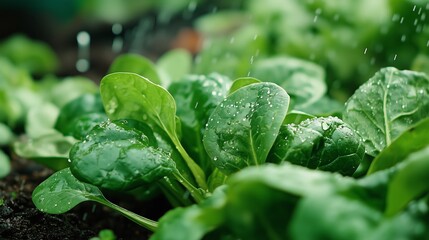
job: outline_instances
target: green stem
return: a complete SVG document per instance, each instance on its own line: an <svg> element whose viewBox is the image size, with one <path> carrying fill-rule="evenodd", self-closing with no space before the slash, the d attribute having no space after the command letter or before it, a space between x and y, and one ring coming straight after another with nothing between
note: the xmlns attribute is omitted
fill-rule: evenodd
<svg viewBox="0 0 429 240"><path fill-rule="evenodd" d="M170 136L177 149L187 164L193 174L196 181L200 188L201 188L206 191L208 190L208 186L206 182L206 177L204 172L188 154L179 141L176 136Z"/></svg>
<svg viewBox="0 0 429 240"><path fill-rule="evenodd" d="M198 203L205 199L205 195L204 192L208 192L206 190L200 189L195 188L188 180L181 175L179 171L174 171L173 174L178 180L191 194L197 203Z"/></svg>
<svg viewBox="0 0 429 240"><path fill-rule="evenodd" d="M116 211L117 211L127 218L143 227L153 232L157 230L158 224L157 222L147 218L141 216L132 212L113 203L107 200L94 199L94 201L98 202Z"/></svg>
<svg viewBox="0 0 429 240"><path fill-rule="evenodd" d="M163 178L159 181L159 185L162 191L165 195L171 204L175 207L192 205L194 203L190 199L185 197L186 193L187 193L185 189L176 181L167 180Z"/></svg>

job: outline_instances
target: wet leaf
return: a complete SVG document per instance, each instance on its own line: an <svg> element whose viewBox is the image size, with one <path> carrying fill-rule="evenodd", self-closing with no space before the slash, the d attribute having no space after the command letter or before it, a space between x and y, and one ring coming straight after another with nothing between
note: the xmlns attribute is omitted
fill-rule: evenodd
<svg viewBox="0 0 429 240"><path fill-rule="evenodd" d="M429 129L429 118L427 118L414 125L410 128L405 131L387 147L373 160L367 174L371 174L377 171L389 168L405 160L408 155L421 149L429 145L429 139L428 135Z"/></svg>
<svg viewBox="0 0 429 240"><path fill-rule="evenodd" d="M405 70L401 71L391 67L382 69L378 72L367 82L360 87L346 103L346 108L343 114L343 120L359 133L363 137L366 151L370 155L374 157L378 155L382 150L388 146L401 134L414 124L427 117L429 113L429 78L424 74Z"/></svg>
<svg viewBox="0 0 429 240"><path fill-rule="evenodd" d="M204 129L208 121L210 115L219 103L226 97L229 85L230 85L230 79L224 76L217 74L211 74L207 76L197 75L188 76L180 81L174 83L169 87L169 91L174 98L177 105L177 115L181 121L182 133L184 137L181 140L188 152L198 163L202 168L206 170L210 168L211 164L205 152L202 140Z"/></svg>
<svg viewBox="0 0 429 240"><path fill-rule="evenodd" d="M71 167L71 171L77 178L81 180L103 188L114 190L124 190L134 188L142 184L151 183L166 175L170 174L175 168L174 162L167 153L156 147L156 140L152 132L149 127L137 129L131 126L135 124L130 120L116 120L103 123L93 128L83 141L75 144L70 151Z"/></svg>
<svg viewBox="0 0 429 240"><path fill-rule="evenodd" d="M281 125L286 115L289 103L289 96L284 90L275 84L271 83L255 83L239 89L222 101L213 112L206 127L205 133L203 139L205 148L214 165L226 174L230 174L247 166L263 164L276 138Z"/></svg>
<svg viewBox="0 0 429 240"><path fill-rule="evenodd" d="M240 77L242 78L235 79L232 84L229 90L228 96L240 88L254 83L258 83L262 82L258 80L258 79L250 77Z"/></svg>
<svg viewBox="0 0 429 240"><path fill-rule="evenodd" d="M290 124L282 126L279 134L272 148L268 157L268 161L278 163L286 161L313 169L318 169L326 171L338 172L344 175L351 175L355 172L361 161L365 152L364 146L359 136L354 131L338 118L334 117L329 117L325 118L316 118L308 119L298 124Z"/></svg>

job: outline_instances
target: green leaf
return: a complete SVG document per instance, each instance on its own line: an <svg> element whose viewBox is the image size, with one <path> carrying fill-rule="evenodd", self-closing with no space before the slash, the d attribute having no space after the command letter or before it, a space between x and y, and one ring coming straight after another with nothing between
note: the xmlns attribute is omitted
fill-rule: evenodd
<svg viewBox="0 0 429 240"><path fill-rule="evenodd" d="M155 65L148 59L140 55L134 54L124 54L117 57L111 65L109 69L109 73L122 72L129 72L137 74L144 77L148 79L153 83L160 84L161 82L160 78Z"/></svg>
<svg viewBox="0 0 429 240"><path fill-rule="evenodd" d="M287 113L289 102L289 96L284 90L275 84L271 83L255 83L239 89L224 100L218 106L213 112L206 127L203 139L205 148L214 165L226 174L230 174L247 166L263 164L266 160L267 155L275 140L281 125Z"/></svg>
<svg viewBox="0 0 429 240"><path fill-rule="evenodd" d="M33 108L29 109L26 117L25 126L25 132L29 138L37 138L46 135L52 134L56 132L54 128L53 128L59 112L59 110L54 104L47 102L43 102L45 103L40 104Z"/></svg>
<svg viewBox="0 0 429 240"><path fill-rule="evenodd" d="M71 137L66 137L59 133L55 132L48 135L44 135L34 139L22 139L14 143L13 146L14 150L18 156L29 159L32 159L54 170L59 170L68 167L68 162L69 152L73 144L77 142L77 140Z"/></svg>
<svg viewBox="0 0 429 240"><path fill-rule="evenodd" d="M0 179L8 175L11 169L10 162L10 160L8 156L1 150L0 151Z"/></svg>
<svg viewBox="0 0 429 240"><path fill-rule="evenodd" d="M320 239L343 240L341 239L357 240L368 239L371 232L382 219L382 213L368 206L363 202L354 200L340 195L328 195L322 196L304 198L298 205L295 211L293 220L291 222L290 227L291 239L297 239L316 240ZM308 227L309 222L314 222L313 227Z"/></svg>
<svg viewBox="0 0 429 240"><path fill-rule="evenodd" d="M334 117L329 117L325 118L316 118L308 119L298 124L291 124L282 126L279 134L272 148L268 157L268 161L278 163L286 161L313 169L318 169L326 171L338 172L344 175L351 175L355 172L361 161L365 152L364 146L360 138L354 131L338 118Z"/></svg>
<svg viewBox="0 0 429 240"><path fill-rule="evenodd" d="M171 239L180 240L197 240L202 239L209 232L220 226L224 220L224 212L223 210L225 202L225 196L224 189L218 189L207 199L198 205L193 205L186 208L176 208L168 212L160 219L158 228L154 235L151 236L151 240Z"/></svg>
<svg viewBox="0 0 429 240"><path fill-rule="evenodd" d="M401 71L390 67L382 69L378 72L367 82L360 87L346 103L346 108L343 117L344 121L359 133L363 137L366 151L370 155L375 157L385 148L391 144L395 139L410 127L429 115L429 78L422 73L403 70Z"/></svg>
<svg viewBox="0 0 429 240"><path fill-rule="evenodd" d="M240 88L248 85L256 83L260 83L261 81L255 78L249 77L240 77L242 78L235 79L232 84L229 90L228 96Z"/></svg>
<svg viewBox="0 0 429 240"><path fill-rule="evenodd" d="M94 127L86 137L82 141L75 144L70 151L71 167L71 171L77 178L81 180L103 188L114 190L123 190L137 187L142 184L153 182L164 176L171 174L175 168L174 162L167 153L156 147L156 139L149 127L142 131L133 127L133 120L116 120L106 122Z"/></svg>
<svg viewBox="0 0 429 240"><path fill-rule="evenodd" d="M72 77L68 77L63 79L53 86L50 92L51 99L54 104L61 108L70 101L75 99L84 94L89 93L93 94L98 91L98 87L95 82L87 78L79 76Z"/></svg>
<svg viewBox="0 0 429 240"><path fill-rule="evenodd" d="M191 72L192 64L192 56L187 50L183 49L174 49L169 51L163 55L159 58L156 64L158 70L161 75L162 82L164 86L168 83L175 82Z"/></svg>
<svg viewBox="0 0 429 240"><path fill-rule="evenodd" d="M104 111L104 107L99 94L84 94L79 97L71 101L62 107L60 111L59 115L55 123L55 128L64 134L64 135L73 136L78 139L82 139L94 126L108 119Z"/></svg>
<svg viewBox="0 0 429 240"><path fill-rule="evenodd" d="M337 101L328 97L329 96L323 96L315 102L310 105L303 107L297 106L297 110L300 111L320 117L325 116L334 116L341 117L344 110L344 104Z"/></svg>
<svg viewBox="0 0 429 240"><path fill-rule="evenodd" d="M132 73L112 73L103 78L100 86L102 99L106 112L110 119L133 119L150 124L156 125L168 135L186 162L189 168L192 172L198 184L203 188L207 188L205 181L205 175L201 168L188 155L181 144L176 133L176 105L174 99L169 92L160 86L139 75Z"/></svg>
<svg viewBox="0 0 429 240"><path fill-rule="evenodd" d="M0 48L0 55L7 57L12 63L19 67L27 70L33 74L42 74L51 73L55 71L58 65L58 60L56 56L54 51L45 43L38 41L30 39L22 35L16 35L9 38L5 41L1 43Z"/></svg>
<svg viewBox="0 0 429 240"><path fill-rule="evenodd" d="M191 75L181 80L170 85L169 91L174 98L177 105L177 115L181 120L182 135L187 137L182 138L183 145L187 150L191 157L197 160L199 165L206 171L212 166L205 151L202 140L204 128L208 121L210 115L216 107L225 97L227 93L230 81L227 77L217 74L211 74L207 76L197 75Z"/></svg>
<svg viewBox="0 0 429 240"><path fill-rule="evenodd" d="M377 171L392 167L397 164L406 159L408 155L421 149L429 145L429 140L428 136L429 128L429 117L419 122L408 129L404 132L397 138L376 157L373 161L368 171L368 174L371 174Z"/></svg>
<svg viewBox="0 0 429 240"><path fill-rule="evenodd" d="M402 209L412 200L417 198L426 192L427 195L429 188L429 147L426 148L410 155L404 162L405 166L396 173L389 184L388 189L386 213L389 217L397 213Z"/></svg>
<svg viewBox="0 0 429 240"><path fill-rule="evenodd" d="M2 146L6 145L10 143L14 137L12 130L6 125L4 123L0 122L0 146Z"/></svg>
<svg viewBox="0 0 429 240"><path fill-rule="evenodd" d="M94 201L102 204L117 211L126 217L140 225L147 228L152 231L156 229L157 223L122 208L108 201L97 187L86 183L81 182L72 175L70 169L66 168L53 174L38 186L35 189L32 194L32 198L33 202L38 209L44 212L52 214L59 214L67 212L80 203L87 201Z"/></svg>
<svg viewBox="0 0 429 240"><path fill-rule="evenodd" d="M296 110L291 110L293 111L288 112L285 119L284 118L283 125L284 125L293 123L298 124L307 119L310 119L316 117L312 115L311 114Z"/></svg>
<svg viewBox="0 0 429 240"><path fill-rule="evenodd" d="M44 212L52 214L57 214L64 213L70 210L80 203L87 201L102 201L106 199L98 188L89 184L83 183L77 180L71 173L69 167L53 174L46 180L36 187L32 195L33 202L37 208Z"/></svg>
<svg viewBox="0 0 429 240"><path fill-rule="evenodd" d="M323 68L310 62L298 59L286 57L275 57L271 58L265 59L256 62L251 70L251 76L266 82L273 82L284 88L287 91L291 98L291 103L295 106L305 107L314 103L326 93L325 74Z"/></svg>

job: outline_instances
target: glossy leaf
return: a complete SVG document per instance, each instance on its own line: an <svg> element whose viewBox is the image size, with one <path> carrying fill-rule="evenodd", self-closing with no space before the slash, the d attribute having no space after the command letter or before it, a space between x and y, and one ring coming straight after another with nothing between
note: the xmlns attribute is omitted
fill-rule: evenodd
<svg viewBox="0 0 429 240"><path fill-rule="evenodd" d="M268 161L279 163L286 161L313 169L318 169L326 171L338 172L344 175L351 175L355 172L361 161L364 155L364 146L360 138L354 131L338 118L332 117L325 118L316 118L308 119L298 124L283 125L274 145L269 154Z"/></svg>
<svg viewBox="0 0 429 240"><path fill-rule="evenodd" d="M11 169L10 162L10 160L8 156L1 150L0 151L0 179L8 175Z"/></svg>
<svg viewBox="0 0 429 240"><path fill-rule="evenodd" d="M377 171L389 168L405 160L408 155L421 149L429 145L429 139L428 135L429 129L429 117L419 122L405 131L397 138L376 157L373 161L368 171L368 174L371 174Z"/></svg>
<svg viewBox="0 0 429 240"><path fill-rule="evenodd" d="M81 182L72 175L70 169L67 168L55 173L35 188L32 195L33 202L38 209L44 212L54 214L59 214L67 212L80 203L87 201L94 201L102 204L117 211L126 217L140 225L145 227L153 231L156 229L156 222L149 220L109 202L98 188L90 184Z"/></svg>
<svg viewBox="0 0 429 240"><path fill-rule="evenodd" d="M109 69L109 73L122 72L128 72L137 74L146 78L153 82L153 83L160 84L161 82L160 78L155 65L148 59L140 55L134 54L123 54L115 59L111 65Z"/></svg>
<svg viewBox="0 0 429 240"><path fill-rule="evenodd" d="M259 165L265 163L267 155L275 140L281 125L287 113L289 102L289 96L284 90L275 84L271 83L257 83L241 88L223 100L213 112L206 127L203 139L205 148L214 165L226 174L230 174L247 166L254 165Z"/></svg>
<svg viewBox="0 0 429 240"><path fill-rule="evenodd" d="M235 79L232 84L229 90L228 96L229 95L231 94L240 88L254 83L260 83L261 81L255 78L249 77L240 77L242 78Z"/></svg>
<svg viewBox="0 0 429 240"><path fill-rule="evenodd" d="M200 187L206 188L205 175L201 168L189 156L183 148L176 134L176 105L174 99L169 92L160 86L139 75L131 73L112 73L103 78L100 86L102 99L106 112L110 119L133 119L150 124L156 125L166 133L174 144L188 165Z"/></svg>
<svg viewBox="0 0 429 240"><path fill-rule="evenodd" d="M175 167L174 161L170 158L168 154L155 146L156 141L149 127L144 131L140 131L127 124L132 120L117 120L103 123L93 128L83 141L75 144L70 151L71 167L71 171L77 178L81 180L103 188L114 190L124 190L134 188L141 184L153 182L166 175L171 174Z"/></svg>
<svg viewBox="0 0 429 240"><path fill-rule="evenodd" d="M197 75L192 75L170 85L169 90L175 100L177 107L177 116L181 119L181 124L183 137L181 141L190 154L198 163L203 169L209 169L211 165L205 152L202 140L204 128L208 121L210 115L216 107L226 96L230 82L229 78L218 74L211 74L207 76Z"/></svg>
<svg viewBox="0 0 429 240"><path fill-rule="evenodd" d="M391 144L395 139L410 127L429 115L429 78L422 73L414 72L405 70L401 71L391 67L382 69L378 72L367 82L360 87L346 103L346 108L343 116L343 120L359 133L363 138L367 154L375 157L385 148Z"/></svg>
<svg viewBox="0 0 429 240"><path fill-rule="evenodd" d="M316 102L319 99L326 93L325 74L323 68L313 63L293 58L283 57L275 57L258 61L254 64L251 70L251 76L266 82L273 82L284 88L287 91L291 98L291 103L294 105L304 107Z"/></svg>
<svg viewBox="0 0 429 240"><path fill-rule="evenodd" d="M285 119L284 118L283 125L284 125L293 123L298 124L304 120L313 118L316 116L307 113L296 110L291 110L293 111L288 112Z"/></svg>
<svg viewBox="0 0 429 240"><path fill-rule="evenodd" d="M404 162L405 166L396 173L389 185L388 189L386 215L393 215L397 213L406 206L409 202L425 193L427 194L429 190L429 147L426 148L410 155Z"/></svg>

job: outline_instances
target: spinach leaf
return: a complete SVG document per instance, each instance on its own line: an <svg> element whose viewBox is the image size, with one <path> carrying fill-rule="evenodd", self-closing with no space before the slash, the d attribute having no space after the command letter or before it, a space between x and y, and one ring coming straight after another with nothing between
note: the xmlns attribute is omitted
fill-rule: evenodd
<svg viewBox="0 0 429 240"><path fill-rule="evenodd" d="M161 56L156 63L157 68L161 79L164 86L169 85L169 83L175 82L181 79L191 72L192 64L192 55L187 50L183 49L174 49L169 51ZM149 76L146 77L150 79ZM145 76L147 75L142 75Z"/></svg>
<svg viewBox="0 0 429 240"><path fill-rule="evenodd" d="M240 88L254 83L260 83L261 81L255 78L249 77L242 77L234 80L229 90L228 96Z"/></svg>
<svg viewBox="0 0 429 240"><path fill-rule="evenodd" d="M268 161L278 163L286 161L313 169L318 169L327 171L338 172L344 175L351 175L355 172L361 161L364 155L365 150L360 138L354 131L338 118L334 117L328 117L326 118L316 118L308 119L298 124L283 125L268 157Z"/></svg>
<svg viewBox="0 0 429 240"><path fill-rule="evenodd" d="M81 182L72 175L70 169L66 168L53 174L46 180L36 187L32 195L33 202L38 209L47 213L56 214L65 213L80 203L87 201L92 201L100 203L119 212L126 217L140 225L153 231L157 228L157 223L146 218L142 217L108 201L103 195L101 191L96 187L90 184Z"/></svg>
<svg viewBox="0 0 429 240"><path fill-rule="evenodd" d="M170 93L160 86L153 83L144 77L131 73L112 73L103 78L100 86L102 99L106 112L110 119L125 119L123 118L133 119L155 125L164 131L169 137L185 161L187 165L193 174L196 181L201 188L207 189L205 173L203 171L187 153L181 144L176 132L176 105L174 100Z"/></svg>
<svg viewBox="0 0 429 240"><path fill-rule="evenodd" d="M169 239L184 240L197 240L202 239L206 234L222 225L224 221L224 214L225 197L224 188L214 191L213 195L198 205L193 205L186 208L177 208L168 212L161 218L156 232L151 236L151 240Z"/></svg>
<svg viewBox="0 0 429 240"><path fill-rule="evenodd" d="M429 117L419 122L408 129L404 132L397 138L379 154L377 156L373 161L368 171L368 174L371 174L377 171L389 168L402 161L411 153L415 152L429 145L429 140L428 136L429 128Z"/></svg>
<svg viewBox="0 0 429 240"><path fill-rule="evenodd" d="M187 137L182 138L183 145L187 150L191 157L196 160L199 165L207 172L210 170L212 165L205 152L202 140L204 128L208 121L210 115L216 107L226 96L228 90L230 79L224 76L217 74L211 74L207 76L197 75L191 75L186 77L180 81L171 84L168 90L174 98L177 106L177 115L181 121L182 134Z"/></svg>
<svg viewBox="0 0 429 240"><path fill-rule="evenodd" d="M273 58L264 59L256 62L251 69L251 76L266 82L273 82L284 88L287 91L291 98L291 103L295 106L304 107L316 102L319 99L326 93L325 73L322 67L307 61L286 57L271 57Z"/></svg>
<svg viewBox="0 0 429 240"><path fill-rule="evenodd" d="M8 175L11 169L10 162L10 160L8 156L1 150L0 151L0 178L2 178Z"/></svg>
<svg viewBox="0 0 429 240"><path fill-rule="evenodd" d="M41 136L37 138L33 139L23 139L13 143L13 148L17 155L21 157L31 159L44 165L54 170L59 170L68 167L69 152L71 147L78 141L72 137L66 137L61 134L55 131L54 133Z"/></svg>
<svg viewBox="0 0 429 240"><path fill-rule="evenodd" d="M419 197L423 194L427 195L429 188L429 177L427 173L429 172L429 147L424 148L424 149L412 154L404 160L405 166L396 173L388 186L386 214L390 216L397 213L407 205L410 201Z"/></svg>
<svg viewBox="0 0 429 240"><path fill-rule="evenodd" d="M46 135L52 134L56 132L56 131L53 127L57 118L59 113L59 109L54 104L47 102L42 103L30 109L27 113L25 121L25 129L26 135L30 138L37 138Z"/></svg>
<svg viewBox="0 0 429 240"><path fill-rule="evenodd" d="M175 168L175 164L168 154L157 147L155 138L149 127L142 131L132 127L133 123L127 124L133 120L116 120L112 122L108 121L93 128L83 141L75 144L70 151L71 166L71 170L74 176L81 180L103 188L114 190L122 190L134 188L142 184L153 182L164 176L171 174Z"/></svg>
<svg viewBox="0 0 429 240"><path fill-rule="evenodd" d="M290 225L291 239L307 239L305 240L328 239L336 240L345 239L356 240L367 239L371 232L382 219L382 213L368 206L363 202L354 200L340 195L334 195L306 197L298 205ZM309 229L308 224L311 222L315 223ZM347 218L347 222L343 220Z"/></svg>
<svg viewBox="0 0 429 240"><path fill-rule="evenodd" d="M94 93L98 92L98 87L93 80L80 76L76 76L72 77L67 77L63 79L54 85L50 90L49 95L52 102L56 105L61 108L69 102L85 94L90 93L94 94Z"/></svg>
<svg viewBox="0 0 429 240"><path fill-rule="evenodd" d="M211 115L207 124L203 139L205 148L214 165L226 174L230 174L247 166L263 164L266 160L267 155L275 140L281 125L287 113L289 102L289 95L281 88L273 83L255 83L239 89L230 95L218 105Z"/></svg>
<svg viewBox="0 0 429 240"><path fill-rule="evenodd" d="M78 139L82 139L94 126L102 122L107 120L107 116L104 112L104 108L102 103L100 94L83 94L83 95L71 101L61 108L60 112L56 120L55 124L55 128L67 136L72 136Z"/></svg>
<svg viewBox="0 0 429 240"><path fill-rule="evenodd" d="M14 135L11 129L5 124L1 122L0 123L0 146L6 145L10 143L13 140L14 136Z"/></svg>
<svg viewBox="0 0 429 240"><path fill-rule="evenodd" d="M117 57L111 65L109 69L109 73L122 72L131 72L145 77L152 81L153 83L160 84L161 82L160 78L155 65L148 59L140 55L136 54L124 54Z"/></svg>
<svg viewBox="0 0 429 240"><path fill-rule="evenodd" d="M382 69L358 89L349 99L346 103L346 108L343 117L344 121L359 133L363 137L366 151L366 153L374 157L378 155L382 150L388 146L401 134L408 128L422 119L427 117L429 113L429 78L424 74L405 70L401 71L391 67Z"/></svg>

